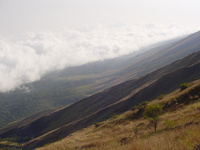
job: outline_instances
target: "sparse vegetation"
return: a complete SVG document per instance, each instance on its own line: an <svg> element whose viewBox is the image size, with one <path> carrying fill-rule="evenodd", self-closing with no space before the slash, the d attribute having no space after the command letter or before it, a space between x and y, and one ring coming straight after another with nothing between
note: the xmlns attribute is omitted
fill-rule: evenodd
<svg viewBox="0 0 200 150"><path fill-rule="evenodd" d="M152 123L154 127L154 131L156 132L157 130L157 126L159 119L159 117L162 111L162 106L158 105L151 105L146 107L143 116L144 114L144 117L150 120L150 123Z"/></svg>
<svg viewBox="0 0 200 150"><path fill-rule="evenodd" d="M22 150L21 145L15 142L10 141L13 139L5 138L7 139L4 139L0 140L0 150Z"/></svg>
<svg viewBox="0 0 200 150"><path fill-rule="evenodd" d="M130 119L133 114L138 112L135 110L129 111L123 114L119 115L116 120L110 119L101 123L101 125L98 129L94 126L90 126L81 131L76 132L60 141L51 144L37 150L67 149L77 149L100 150L106 149L111 150L113 149L118 150L141 150L145 149L154 150L163 149L184 150L198 150L200 143L200 101L199 81L192 85L186 90L180 92L179 89L165 96L165 100L161 101L156 100L149 103L146 107L147 108L151 106L162 106L162 114L159 115L159 127L158 125L159 132L156 132L156 134L152 134L152 130L149 126L149 121L141 117L134 120ZM187 95L188 95L193 96L189 100ZM189 103L185 103L188 99ZM184 98L183 102L180 100Z"/></svg>
<svg viewBox="0 0 200 150"><path fill-rule="evenodd" d="M144 110L149 103L148 101L145 101L141 103L137 106L134 106L135 109Z"/></svg>
<svg viewBox="0 0 200 150"><path fill-rule="evenodd" d="M100 126L102 124L99 122L95 122L94 125L96 128Z"/></svg>
<svg viewBox="0 0 200 150"><path fill-rule="evenodd" d="M139 132L144 128L145 124L144 123L140 123L134 127L133 130L136 137L137 137L141 134Z"/></svg>
<svg viewBox="0 0 200 150"><path fill-rule="evenodd" d="M75 102L89 94L93 93L94 89L89 88L92 83L92 79L84 79L73 81L74 80L62 79L55 80L49 80L39 81L35 82L30 85L26 85L29 87L29 86L33 88L30 92L23 93L25 92L19 90L11 91L7 93L0 93L0 128L9 123L34 114L48 109L54 109L62 107Z"/></svg>
<svg viewBox="0 0 200 150"><path fill-rule="evenodd" d="M159 95L157 98L157 99L161 100L166 96L164 95Z"/></svg>
<svg viewBox="0 0 200 150"><path fill-rule="evenodd" d="M187 83L182 83L180 86L182 91L183 90L184 90L189 87L189 84Z"/></svg>
<svg viewBox="0 0 200 150"><path fill-rule="evenodd" d="M175 125L176 124L175 121L171 121L167 119L165 120L165 124L168 129L172 129Z"/></svg>
<svg viewBox="0 0 200 150"><path fill-rule="evenodd" d="M118 118L120 116L118 114L114 113L112 117L114 119Z"/></svg>

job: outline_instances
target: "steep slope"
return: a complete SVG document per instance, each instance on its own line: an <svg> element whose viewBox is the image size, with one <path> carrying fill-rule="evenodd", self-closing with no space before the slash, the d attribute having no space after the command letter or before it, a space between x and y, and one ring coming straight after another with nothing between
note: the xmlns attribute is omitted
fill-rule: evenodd
<svg viewBox="0 0 200 150"><path fill-rule="evenodd" d="M21 119L44 110L55 108L60 108L75 102L81 99L102 89L101 85L104 80L112 79L113 74L125 67L129 64L130 61L136 57L137 52L132 54L113 59L91 63L80 66L67 68L63 70L55 72L51 72L43 77L41 80L21 86L20 88L10 92L2 93L0 91L0 127L4 126L13 121ZM151 49L147 47L145 51L151 50L155 48L160 50L162 46L170 45L176 41L181 39L173 39L173 40L151 46ZM144 54L142 49L139 53ZM110 87L118 83L114 83L113 85L107 86Z"/></svg>
<svg viewBox="0 0 200 150"><path fill-rule="evenodd" d="M200 129L199 131L200 123L200 79L189 84L189 86L187 89L183 90L178 89L164 96L164 98L160 100L157 99L149 103L148 105L153 105L157 104L161 105L163 109L162 114L159 118L157 129L158 129L158 133L154 133L153 127L148 120L143 118L142 115L138 116L145 108L143 108L130 110L120 115L114 116L103 122L95 123L95 124L71 134L65 138L54 143L50 144L38 149L39 150L66 149L76 149L99 150L108 150L112 149L123 150L139 150L148 149L153 150L164 149L168 150L171 149L175 150L192 149L196 150L199 148L200 140ZM134 116L137 116L137 119L134 119Z"/></svg>
<svg viewBox="0 0 200 150"><path fill-rule="evenodd" d="M193 52L200 49L200 31L199 31L179 41L175 42L172 44L152 49L143 54L140 54L135 57L134 56L130 62L129 61L129 66L113 74L114 78L105 81L100 87L101 87L105 88L115 84L118 83L118 84L133 78L142 76L152 71L171 63L177 60L187 56Z"/></svg>
<svg viewBox="0 0 200 150"><path fill-rule="evenodd" d="M148 86L138 92L131 97L128 96L123 99L120 99L120 101L103 108L96 112L80 120L66 124L55 130L54 130L47 134L29 142L28 142L26 146L28 149L33 147L37 145L37 146L41 146L44 144L55 141L57 139L59 139L65 137L65 136L70 134L77 130L81 129L88 126L95 122L103 121L103 120L107 119L113 115L115 113L122 113L126 111L139 103L146 100L150 100L154 98L159 95L164 93L164 91L170 91L172 90L183 82L188 81L190 81L187 79L195 79L193 78L195 75L195 78L200 78L200 64L198 64L193 66L179 69L162 77L157 81L154 82ZM184 75L182 77L182 74L186 74Z"/></svg>
<svg viewBox="0 0 200 150"><path fill-rule="evenodd" d="M199 49L200 49L200 33L198 32L185 38L177 39L154 45L149 48L148 47L137 54L132 54L118 58L99 62L92 63L77 67L68 68L62 71L54 72L47 75L40 80L33 83L27 84L23 86L27 87L29 91L17 90L6 93L0 93L0 127L4 126L13 121L26 117L44 110L51 109L60 108L67 105L71 104L89 95L93 94L98 91L103 90L122 83L128 80L145 75L147 73L148 73L185 56Z"/></svg>
<svg viewBox="0 0 200 150"><path fill-rule="evenodd" d="M200 77L200 51L187 57L177 61L167 66L157 70L142 77L138 79L135 79L113 87L107 90L98 93L82 100L67 107L57 111L47 116L41 118L27 125L20 127L13 128L5 132L3 129L0 132L0 136L3 138L8 137L19 136L18 142L24 142L32 138L36 138L26 143L25 147L29 149L51 142L64 137L77 130L87 126L97 121L101 121L108 118L114 114L112 113L121 113L129 109L133 106L145 100L151 100L157 96L164 93L172 90L176 88L179 84L188 80L189 81Z"/></svg>

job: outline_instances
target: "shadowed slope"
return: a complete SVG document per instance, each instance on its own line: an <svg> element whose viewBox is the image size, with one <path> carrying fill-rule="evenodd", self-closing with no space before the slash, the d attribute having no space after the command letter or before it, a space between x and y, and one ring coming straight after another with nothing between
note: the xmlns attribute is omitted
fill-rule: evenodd
<svg viewBox="0 0 200 150"><path fill-rule="evenodd" d="M1 137L9 137L16 136L20 137L19 141L24 142L23 137L34 137L37 139L32 140L26 144L27 149L28 149L48 143L64 137L77 130L87 126L97 121L101 121L106 119L110 117L114 113L121 113L129 109L133 106L143 101L152 99L164 92L168 92L172 90L177 87L181 83L196 78L200 77L200 65L199 61L200 55L200 51L185 58L175 62L167 66L157 70L149 74L138 79L135 79L116 86L104 91L91 96L80 101L67 107L57 111L47 116L41 118L25 126L18 128L16 128L6 132L1 131Z"/></svg>

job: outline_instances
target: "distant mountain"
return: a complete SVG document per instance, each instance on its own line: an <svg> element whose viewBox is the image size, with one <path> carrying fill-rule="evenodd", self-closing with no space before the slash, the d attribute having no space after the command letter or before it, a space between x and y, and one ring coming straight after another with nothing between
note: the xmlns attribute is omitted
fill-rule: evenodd
<svg viewBox="0 0 200 150"><path fill-rule="evenodd" d="M149 101L161 94L165 94L171 91L180 86L181 83L191 81L200 78L200 51L199 51L186 57L159 69L139 78L130 80L98 93L83 99L71 105L59 110L53 112L45 116L35 120L31 121L31 120L22 126L19 126L20 122L14 125L9 128L4 128L0 130L0 137L5 138L18 137L16 141L19 142L26 142L24 148L25 149L31 149L57 140L66 136L75 131L83 128L94 123L95 122L104 120L110 117L115 113L122 113L128 110L134 106L142 102L147 100Z"/></svg>
<svg viewBox="0 0 200 150"><path fill-rule="evenodd" d="M128 66L117 72L113 74L112 75L112 79L104 80L103 83L106 83L105 84L97 85L97 87L102 88L110 87L117 84L127 81L129 79L131 79L142 76L157 69L173 62L177 60L187 56L195 51L200 49L200 31L199 31L185 38L173 43L165 45L163 45L160 47L154 48L136 56L131 58Z"/></svg>

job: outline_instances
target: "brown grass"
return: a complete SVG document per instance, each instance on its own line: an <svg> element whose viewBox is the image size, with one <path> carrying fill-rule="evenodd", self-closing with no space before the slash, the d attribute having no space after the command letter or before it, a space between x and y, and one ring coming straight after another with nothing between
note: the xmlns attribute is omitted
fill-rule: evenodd
<svg viewBox="0 0 200 150"><path fill-rule="evenodd" d="M37 149L40 150L85 150L106 150L170 150L196 150L200 149L200 97L199 99L187 105L179 104L175 106L176 110L172 108L166 111L161 115L160 120L158 124L158 132L154 133L151 125L148 120L142 118L135 120L131 120L131 116L136 112L134 111L129 111L121 115L116 118L112 118L106 121L102 122L99 127L95 127L95 125L90 126L86 128L76 132L61 140ZM195 87L199 86L200 81L195 81L197 82L191 83L189 88L183 91L177 90L167 95L161 100L156 100L150 103L151 104L159 103L162 104L167 103L176 98L188 92Z"/></svg>

